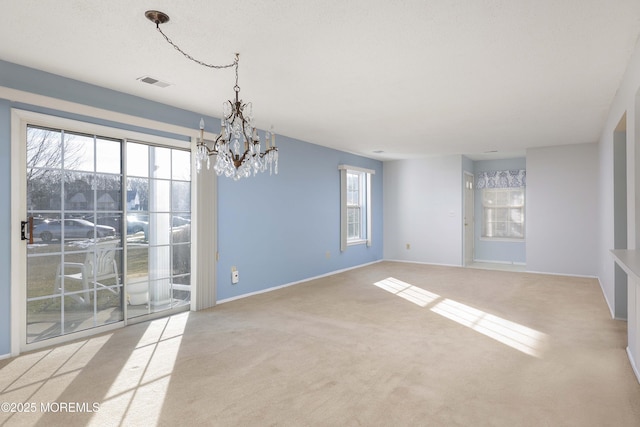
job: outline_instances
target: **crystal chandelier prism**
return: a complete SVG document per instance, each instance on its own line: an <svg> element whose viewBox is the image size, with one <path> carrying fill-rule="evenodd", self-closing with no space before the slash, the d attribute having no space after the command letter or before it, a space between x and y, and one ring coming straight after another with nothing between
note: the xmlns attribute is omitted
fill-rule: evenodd
<svg viewBox="0 0 640 427"><path fill-rule="evenodd" d="M160 24L168 22L170 17L161 11L150 10L145 12L145 16L156 24L156 28L165 39L171 45L188 59L203 66L216 69L235 67L235 100L224 101L221 123L221 131L213 141L206 141L204 137L204 119L200 120L200 130L196 145L196 169L198 174L205 164L208 170L211 165L211 157L215 156L213 168L217 175L224 175L235 180L269 170L270 174L278 172L278 149L275 143L275 135L272 127L265 135L265 146L263 152L257 129L255 125L251 102L243 103L239 96L238 74L239 54L236 53L234 63L226 65L214 65L205 63L194 58L185 52L165 35L160 28Z"/></svg>
<svg viewBox="0 0 640 427"><path fill-rule="evenodd" d="M200 119L200 134L197 141L196 168L199 173L203 163L209 169L211 156L215 156L214 171L219 175L224 175L235 180L269 170L270 174L278 172L278 150L275 144L275 135L272 129L266 132L265 139L265 151L261 150L260 139L254 121L251 102L245 104L239 99L238 68L239 54L236 54L235 66L236 68L235 101L231 100L223 102L223 114L220 133L210 147L204 137L204 120Z"/></svg>

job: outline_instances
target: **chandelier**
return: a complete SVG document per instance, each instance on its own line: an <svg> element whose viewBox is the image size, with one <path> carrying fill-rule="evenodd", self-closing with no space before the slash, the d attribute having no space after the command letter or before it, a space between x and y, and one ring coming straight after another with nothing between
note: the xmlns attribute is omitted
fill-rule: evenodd
<svg viewBox="0 0 640 427"><path fill-rule="evenodd" d="M157 29L167 42L188 59L200 65L213 69L235 68L235 84L233 88L235 93L235 100L224 101L221 122L221 131L214 141L209 142L204 139L204 119L200 119L200 130L196 146L196 169L199 174L204 163L209 170L211 163L211 156L215 156L214 169L217 175L224 175L235 180L269 170L270 174L278 172L278 149L275 144L275 135L272 127L265 135L265 148L263 152L254 120L252 102L243 103L239 96L238 74L239 54L236 52L234 62L226 65L214 65L205 63L194 58L185 52L160 30L160 24L169 21L169 16L162 12L150 10L145 12L145 16L156 24Z"/></svg>

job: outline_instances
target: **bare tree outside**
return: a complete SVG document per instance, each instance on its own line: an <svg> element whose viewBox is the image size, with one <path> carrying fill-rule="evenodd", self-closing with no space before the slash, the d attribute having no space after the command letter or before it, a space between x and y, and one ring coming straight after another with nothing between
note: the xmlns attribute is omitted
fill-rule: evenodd
<svg viewBox="0 0 640 427"><path fill-rule="evenodd" d="M34 179L43 178L53 169L60 169L62 166L62 158L63 154L62 145L62 139L63 135L60 131L29 126L27 130L27 181ZM84 153L83 147L79 145L74 145L68 144L74 140L74 134L64 134L65 142L64 153L65 169L74 169L78 164Z"/></svg>
<svg viewBox="0 0 640 427"><path fill-rule="evenodd" d="M40 210L59 209L58 203L52 195L59 194L63 179L62 166L64 154L65 169L72 169L78 165L85 154L82 145L70 144L74 139L74 134L65 134L57 130L28 126L27 131L27 176L28 210ZM63 147L63 136L64 138L64 150Z"/></svg>

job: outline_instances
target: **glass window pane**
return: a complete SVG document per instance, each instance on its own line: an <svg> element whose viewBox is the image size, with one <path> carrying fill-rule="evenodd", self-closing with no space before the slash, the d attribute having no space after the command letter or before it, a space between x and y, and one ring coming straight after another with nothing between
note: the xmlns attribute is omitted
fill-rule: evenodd
<svg viewBox="0 0 640 427"><path fill-rule="evenodd" d="M27 168L35 167L42 168L55 168L59 169L61 166L62 154L60 149L62 138L60 131L28 126L27 131Z"/></svg>
<svg viewBox="0 0 640 427"><path fill-rule="evenodd" d="M27 333L26 342L30 343L44 339L59 336L61 333L61 296L49 299L32 301L27 302Z"/></svg>
<svg viewBox="0 0 640 427"><path fill-rule="evenodd" d="M170 189L171 191L170 181L157 180L153 179L150 182L150 196L149 203L150 201L149 211L156 212L170 212Z"/></svg>
<svg viewBox="0 0 640 427"><path fill-rule="evenodd" d="M57 275L58 268L61 262L61 254L56 255L36 257L30 257L27 266L27 298L31 298L57 294L55 283Z"/></svg>
<svg viewBox="0 0 640 427"><path fill-rule="evenodd" d="M522 223L524 218L523 219L523 215L522 208L511 208L513 209L509 209L509 220L513 222Z"/></svg>
<svg viewBox="0 0 640 427"><path fill-rule="evenodd" d="M177 212L181 211L188 212L190 211L191 191L191 182L174 181L172 184L172 211Z"/></svg>
<svg viewBox="0 0 640 427"><path fill-rule="evenodd" d="M85 218L93 219L93 214L87 213L76 213L66 216L62 224L62 236L64 240L80 240L81 242L72 243L74 247L70 248L65 248L65 250L78 250L84 248L88 245L92 245L96 242L87 242L87 240L96 238L96 231L98 238L114 238L118 230L114 227L106 225L97 225L93 222ZM51 232L56 233L53 227L49 227ZM58 224L57 236L59 236L59 230L60 224Z"/></svg>
<svg viewBox="0 0 640 427"><path fill-rule="evenodd" d="M171 226L170 213L152 213L149 214L149 222L148 229L149 243L153 245L168 245L170 242Z"/></svg>
<svg viewBox="0 0 640 427"><path fill-rule="evenodd" d="M190 166L190 152L186 151L178 150L173 149L172 152L172 179L177 180L189 181L191 177Z"/></svg>
<svg viewBox="0 0 640 427"><path fill-rule="evenodd" d="M183 217L177 216L172 216L172 231L171 233L172 243L190 243L191 231L191 224L189 219Z"/></svg>
<svg viewBox="0 0 640 427"><path fill-rule="evenodd" d="M360 229L361 231L360 222L360 209L357 207L347 207L347 239L355 239L360 238Z"/></svg>
<svg viewBox="0 0 640 427"><path fill-rule="evenodd" d="M151 166L151 172L150 176L153 178L171 179L171 149L167 148L159 147L149 147L150 152Z"/></svg>
<svg viewBox="0 0 640 427"><path fill-rule="evenodd" d="M173 279L172 294L174 300L173 303L175 305L187 304L190 300L190 282L191 276L187 275L185 276L177 277Z"/></svg>
<svg viewBox="0 0 640 427"><path fill-rule="evenodd" d="M96 196L96 210L118 211L122 210L122 190L121 177L116 175L101 175L97 174L95 178Z"/></svg>
<svg viewBox="0 0 640 427"><path fill-rule="evenodd" d="M114 228L115 232L117 236L122 234L123 222L123 217L122 213L101 213L99 214L89 213L81 217L84 219L99 226L106 226Z"/></svg>
<svg viewBox="0 0 640 427"><path fill-rule="evenodd" d="M504 222L494 222L493 225L494 234L492 235L495 237L507 237L507 224Z"/></svg>
<svg viewBox="0 0 640 427"><path fill-rule="evenodd" d="M96 316L96 326L99 326L124 320L124 315L121 302L122 296L122 292L117 292L105 289L96 291L97 305L97 310L105 313L105 315L100 315Z"/></svg>
<svg viewBox="0 0 640 427"><path fill-rule="evenodd" d="M127 241L130 242L141 243L147 241L148 231L148 218L149 220L148 214L131 213L127 215L126 221L126 225Z"/></svg>
<svg viewBox="0 0 640 427"><path fill-rule="evenodd" d="M117 140L101 139L96 139L96 171L99 172L121 174L121 142Z"/></svg>
<svg viewBox="0 0 640 427"><path fill-rule="evenodd" d="M59 210L61 207L61 202L62 192L61 194L63 174L59 171L55 171L42 169L29 169L27 177L27 209L31 211L38 210Z"/></svg>
<svg viewBox="0 0 640 427"><path fill-rule="evenodd" d="M174 276L177 275L190 274L191 258L191 245L174 245L172 248L172 265L173 269L172 273Z"/></svg>
<svg viewBox="0 0 640 427"><path fill-rule="evenodd" d="M71 133L66 133L64 136L65 145L64 143L63 167L67 170L94 171L94 138L89 136Z"/></svg>
<svg viewBox="0 0 640 427"><path fill-rule="evenodd" d="M498 190L500 191L496 191L496 205L499 206L508 206L509 200L509 194L508 192L503 190Z"/></svg>
<svg viewBox="0 0 640 427"><path fill-rule="evenodd" d="M149 177L149 147L146 145L129 142L127 144L127 173L129 176L144 177Z"/></svg>
<svg viewBox="0 0 640 427"><path fill-rule="evenodd" d="M482 193L483 199L483 205L486 206L495 206L496 202L496 196L495 191L488 189L484 189Z"/></svg>
<svg viewBox="0 0 640 427"><path fill-rule="evenodd" d="M93 304L94 292L91 291L67 296L64 299L64 329L63 333L66 334L92 328L95 326L94 321L94 315ZM90 301L90 304L86 304L78 298L88 297Z"/></svg>
<svg viewBox="0 0 640 427"><path fill-rule="evenodd" d="M148 314L149 294L149 284L147 279L143 281L133 282L127 284L126 295L126 301L129 306L128 309L128 313L129 317L133 317Z"/></svg>
<svg viewBox="0 0 640 427"><path fill-rule="evenodd" d="M149 208L148 204L149 190L149 180L145 178L128 178L127 183L127 211L147 211Z"/></svg>
<svg viewBox="0 0 640 427"><path fill-rule="evenodd" d="M142 246L135 246L130 244L128 247L127 258L127 278L128 282L148 281L149 269L148 248L146 245Z"/></svg>
<svg viewBox="0 0 640 427"><path fill-rule="evenodd" d="M485 208L484 211L484 218L485 222L488 222L495 221L496 217L495 216L495 209L493 208Z"/></svg>
<svg viewBox="0 0 640 427"><path fill-rule="evenodd" d="M68 211L75 210L80 210L85 211L92 210L94 206L94 175L86 173L67 173L65 180L64 209Z"/></svg>
<svg viewBox="0 0 640 427"><path fill-rule="evenodd" d="M510 205L513 206L523 206L524 204L524 190L512 190L510 193Z"/></svg>
<svg viewBox="0 0 640 427"><path fill-rule="evenodd" d="M170 261L170 246L161 246L157 247L149 247L149 274L151 279L169 278L171 274Z"/></svg>
<svg viewBox="0 0 640 427"><path fill-rule="evenodd" d="M360 205L360 195L359 197L360 189L360 175L357 173L347 172L347 205Z"/></svg>
<svg viewBox="0 0 640 427"><path fill-rule="evenodd" d="M517 238L524 238L524 228L523 224L516 223L512 223L510 224L509 225L509 229L510 237Z"/></svg>
<svg viewBox="0 0 640 427"><path fill-rule="evenodd" d="M493 237L494 228L493 227L493 222L485 222L483 225L483 237Z"/></svg>
<svg viewBox="0 0 640 427"><path fill-rule="evenodd" d="M34 219L34 227L32 232L34 239L34 245L28 245L28 250L29 254L36 253L44 253L61 252L61 248L60 235L49 229L52 224L59 223L59 215L44 215Z"/></svg>
<svg viewBox="0 0 640 427"><path fill-rule="evenodd" d="M93 287L93 280L92 273L88 268L87 260L89 256L92 261L94 259L93 252L79 252L75 253L65 253L63 256L63 262L60 266L60 277L56 277L56 284L57 292L65 294L88 290ZM84 288L84 277L86 277L87 289Z"/></svg>

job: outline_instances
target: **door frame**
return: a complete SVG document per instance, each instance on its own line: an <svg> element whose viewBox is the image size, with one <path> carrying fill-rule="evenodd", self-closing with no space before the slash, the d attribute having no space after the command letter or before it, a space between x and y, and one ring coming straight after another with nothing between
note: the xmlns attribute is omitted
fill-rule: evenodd
<svg viewBox="0 0 640 427"><path fill-rule="evenodd" d="M475 194L474 177L473 173L467 171L463 171L463 208L462 217L463 237L462 242L463 246L462 249L463 266L467 266L467 227L470 227L472 237L471 240L471 257L470 255L471 262L473 262L475 249ZM468 190L466 184L466 177L471 177L471 200L471 219L468 221L466 217L467 209L466 191Z"/></svg>
<svg viewBox="0 0 640 427"><path fill-rule="evenodd" d="M122 321L29 344L26 343L26 294L27 266L27 250L25 242L21 241L20 221L24 221L27 215L26 202L26 131L27 125L60 128L67 130L93 134L99 134L124 140L136 139L162 145L191 150L192 156L192 240L191 244L192 280L191 311L197 307L197 273L196 248L198 243L197 234L197 182L194 161L195 138L186 141L83 121L12 108L11 113L11 251L11 299L10 330L11 356L16 356L22 352L58 344L112 330L133 322L127 322L126 316ZM193 130L150 120L137 118L109 111L89 108L95 115L92 120L109 120L126 127L140 127L141 121L151 129L185 135L189 135ZM61 104L65 107L61 112L69 115L78 114L84 109L86 115L87 107L77 104L69 111L70 104L43 97L41 99L55 108ZM217 194L211 196L216 198Z"/></svg>

